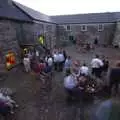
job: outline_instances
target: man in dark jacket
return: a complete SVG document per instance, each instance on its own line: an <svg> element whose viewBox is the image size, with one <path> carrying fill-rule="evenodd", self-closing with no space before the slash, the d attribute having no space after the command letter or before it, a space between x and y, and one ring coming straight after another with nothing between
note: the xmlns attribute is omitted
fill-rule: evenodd
<svg viewBox="0 0 120 120"><path fill-rule="evenodd" d="M99 105L93 112L92 110L93 114L91 114L91 120L120 120L120 103L119 98L114 98L104 101L101 103Z"/></svg>
<svg viewBox="0 0 120 120"><path fill-rule="evenodd" d="M111 91L109 91L111 95L112 89L115 85L115 91L117 94L119 90L120 76L120 63L119 61L116 65L116 67L111 69L109 75L109 89Z"/></svg>

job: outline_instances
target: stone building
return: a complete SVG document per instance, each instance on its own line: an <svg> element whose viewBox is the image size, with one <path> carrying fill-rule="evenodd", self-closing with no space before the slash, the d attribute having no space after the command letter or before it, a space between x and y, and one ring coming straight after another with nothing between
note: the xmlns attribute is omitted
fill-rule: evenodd
<svg viewBox="0 0 120 120"><path fill-rule="evenodd" d="M18 62L19 64L20 52L20 47L18 43L19 42L18 40L16 28L17 26L20 27L21 27L21 25L25 23L26 24L32 24L32 23L31 19L18 9L14 6L13 5L11 0L0 0L0 53L1 63L5 63L5 56L8 52L9 51L13 51L15 53L16 57L17 64Z"/></svg>
<svg viewBox="0 0 120 120"><path fill-rule="evenodd" d="M45 43L44 43L47 48L51 48L55 45L56 37L56 23L48 16L32 9L22 5L16 2L14 2L14 5L19 9L25 13L25 14L29 16L33 23L32 25L28 24L24 24L22 30L25 31L26 37L27 38L21 39L24 40L20 42L23 44L28 44L28 41L32 43L30 44L33 44L33 40L37 40L39 35L43 35L45 39ZM25 35L23 36L25 37ZM31 36L32 34L32 38ZM24 43L25 42L27 43Z"/></svg>
<svg viewBox="0 0 120 120"><path fill-rule="evenodd" d="M70 15L50 16L46 15L27 7L20 4L11 0L0 0L0 59L2 58L1 64L2 63L3 65L6 61L6 59L5 55L10 51L12 51L15 55L16 60L16 64L20 63L21 58L20 60L21 55L20 52L21 47L26 46L36 46L41 47L41 45L38 40L40 36L43 36L44 40L44 46L46 46L46 48L53 48L54 45L59 45L62 43L67 42L67 44L71 43L72 42L76 42L77 44L88 43L93 43L96 37L98 39L98 43L101 44L116 45L120 47L120 12L106 13L82 14L74 15Z"/></svg>
<svg viewBox="0 0 120 120"><path fill-rule="evenodd" d="M59 30L59 41L74 41L78 43L78 44L82 42L93 43L96 37L98 39L98 43L101 44L106 44L111 45L113 44L113 40L115 36L114 35L116 28L116 18L114 14L115 13L95 13L93 14L86 14L70 15L52 16L52 19L56 21L57 21Z"/></svg>
<svg viewBox="0 0 120 120"><path fill-rule="evenodd" d="M51 48L54 46L56 39L56 24L48 16L33 10L34 9L31 9L18 3L14 2L11 0L0 0L0 56L2 59L1 64L4 64L6 61L6 56L10 50L12 52L15 54L16 62L16 64L20 63L21 51L21 46L31 46L29 45L36 46L41 46L39 42L38 41L39 36L44 36L44 44L47 48Z"/></svg>

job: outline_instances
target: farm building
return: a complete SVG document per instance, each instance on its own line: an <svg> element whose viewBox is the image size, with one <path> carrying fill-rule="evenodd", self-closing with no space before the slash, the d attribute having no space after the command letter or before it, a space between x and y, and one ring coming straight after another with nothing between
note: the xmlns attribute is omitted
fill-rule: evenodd
<svg viewBox="0 0 120 120"><path fill-rule="evenodd" d="M99 44L104 45L116 45L120 48L120 14L119 12L107 13L103 13L83 14L71 15L49 16L41 13L25 6L19 3L15 2L11 0L0 0L0 55L1 61L0 59L1 64L5 64L6 60L6 55L9 53L13 53L16 60L16 64L20 63L21 57L21 48L26 47L31 47L40 46L41 48L40 38L42 38L42 44L47 48L51 49L54 45L58 45L66 43L68 44L72 42L77 44L81 44L82 42L87 43L93 43L95 39L97 39Z"/></svg>

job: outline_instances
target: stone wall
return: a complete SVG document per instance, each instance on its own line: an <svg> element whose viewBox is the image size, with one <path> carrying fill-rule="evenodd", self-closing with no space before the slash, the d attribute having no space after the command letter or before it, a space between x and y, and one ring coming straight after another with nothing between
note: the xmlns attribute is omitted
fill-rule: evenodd
<svg viewBox="0 0 120 120"><path fill-rule="evenodd" d="M23 45L24 44L35 44L36 40L35 42L34 35L34 28L33 23L25 23L21 22L23 23L19 22L15 22L17 23L13 23L13 25L16 31L16 38L18 41L18 43Z"/></svg>
<svg viewBox="0 0 120 120"><path fill-rule="evenodd" d="M59 25L59 40L62 41L69 41L69 36L73 36L73 39L76 41L81 41L89 43L93 43L94 40L97 36L99 44L112 44L113 38L114 37L115 25L114 23L105 23L101 25L103 25L103 30L99 31L98 29L98 25L100 24L86 24L87 28L87 30L86 31L82 31L81 28L82 25L80 24L72 24L70 25L71 29L69 30L65 29L67 28L67 25Z"/></svg>
<svg viewBox="0 0 120 120"><path fill-rule="evenodd" d="M56 43L57 38L56 31L56 25L54 24L45 24L44 29L45 27L44 31L45 29L44 34L45 32L46 45L49 49L54 47L54 46Z"/></svg>
<svg viewBox="0 0 120 120"><path fill-rule="evenodd" d="M34 36L35 40L37 40L39 35L43 35L45 38L45 43L46 47L50 49L50 48L54 48L53 47L56 43L56 26L57 25L48 23L40 22L39 23L35 23L34 26L34 34L35 38Z"/></svg>
<svg viewBox="0 0 120 120"><path fill-rule="evenodd" d="M5 61L5 56L8 52L9 51L13 51L15 53L16 57L17 63L19 63L21 59L20 60L21 55L20 44L24 45L25 44L35 44L39 42L37 40L39 35L44 35L45 37L45 42L47 47L49 48L53 48L53 47L56 43L56 26L55 24L39 23L28 23L16 21L8 20L0 20L0 56L2 56L2 62L4 65Z"/></svg>
<svg viewBox="0 0 120 120"><path fill-rule="evenodd" d="M116 45L120 48L120 22L117 22L116 25L115 38L114 36L113 45L117 46Z"/></svg>
<svg viewBox="0 0 120 120"><path fill-rule="evenodd" d="M39 35L43 35L45 38L45 43L46 47L51 48L53 47L56 42L56 25L54 24L49 24L42 22L39 22L35 23L19 23L19 24L17 23L14 25L17 32L17 38L19 42L19 44L39 44L38 41L38 39Z"/></svg>
<svg viewBox="0 0 120 120"><path fill-rule="evenodd" d="M15 22L8 20L0 20L0 48L1 52L2 56L1 54L2 58L2 63L5 63L5 56L8 52L9 51L13 51L15 53L16 57L17 63L19 63L20 47L19 47L16 35L16 30L13 25Z"/></svg>

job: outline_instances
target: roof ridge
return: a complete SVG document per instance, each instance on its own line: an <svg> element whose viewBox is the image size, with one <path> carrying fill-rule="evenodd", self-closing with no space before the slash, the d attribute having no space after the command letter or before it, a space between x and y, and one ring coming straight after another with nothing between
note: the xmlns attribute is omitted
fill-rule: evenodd
<svg viewBox="0 0 120 120"><path fill-rule="evenodd" d="M13 3L21 4L20 5L32 10L41 14L48 16L48 15L45 14L41 12L30 7L22 4L13 0Z"/></svg>
<svg viewBox="0 0 120 120"><path fill-rule="evenodd" d="M34 20L44 22L42 21L49 23L57 23L53 20L52 20L51 16L49 16L36 10L34 10L34 9L27 6L23 5L22 4L15 1L13 1L16 6L20 9L27 14L29 15L27 16L29 16Z"/></svg>
<svg viewBox="0 0 120 120"><path fill-rule="evenodd" d="M79 14L51 15L51 17L54 17L54 16L96 15L96 14L108 14L108 13L111 14L114 13L114 12L99 12L99 13L80 13L80 14L78 13ZM117 13L115 12L115 13Z"/></svg>

